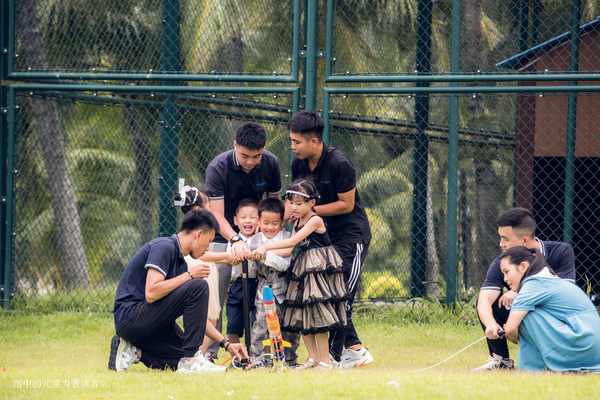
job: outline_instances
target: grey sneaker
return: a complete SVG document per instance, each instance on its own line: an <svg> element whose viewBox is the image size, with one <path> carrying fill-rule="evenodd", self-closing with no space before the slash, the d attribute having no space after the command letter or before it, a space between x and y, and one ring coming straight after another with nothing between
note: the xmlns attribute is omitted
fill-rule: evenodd
<svg viewBox="0 0 600 400"><path fill-rule="evenodd" d="M495 355L497 354L492 353L492 355L485 364L479 367L472 369L471 371L488 371L499 369L514 369L514 363L512 359L508 358L504 358L500 355Z"/></svg>
<svg viewBox="0 0 600 400"><path fill-rule="evenodd" d="M126 371L132 364L138 363L136 348L131 343L115 334L111 341L111 347L108 365L108 369L120 372Z"/></svg>
<svg viewBox="0 0 600 400"><path fill-rule="evenodd" d="M226 367L216 365L207 360L203 355L201 351L198 351L194 356L194 358L187 360L185 358L181 358L178 364L177 371L179 373L223 373L226 371Z"/></svg>
<svg viewBox="0 0 600 400"><path fill-rule="evenodd" d="M342 356L340 364L342 368L349 368L366 366L374 361L373 357L371 355L365 347L358 350L346 349Z"/></svg>

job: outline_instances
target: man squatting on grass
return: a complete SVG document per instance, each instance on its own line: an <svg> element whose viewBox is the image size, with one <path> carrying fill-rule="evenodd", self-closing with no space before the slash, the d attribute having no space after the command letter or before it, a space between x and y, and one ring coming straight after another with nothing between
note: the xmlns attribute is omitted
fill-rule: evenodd
<svg viewBox="0 0 600 400"><path fill-rule="evenodd" d="M514 365L513 360L509 358L509 353L506 336L501 337L496 333L507 321L511 306L517 295L516 291L511 289L505 281L500 266L501 254L490 265L480 291L477 302L477 312L486 336L490 355L488 362L480 367L473 369L473 371L492 370L500 368L512 369ZM496 222L500 239L500 247L504 251L516 246L522 246L539 252L559 277L572 283L575 281L575 272L574 253L572 247L568 243L553 241L542 241L535 237L536 229L536 222L534 216L529 210L522 208L511 208L503 213ZM504 287L509 290L503 293Z"/></svg>
<svg viewBox="0 0 600 400"><path fill-rule="evenodd" d="M224 372L227 368L213 364L206 360L199 349L205 334L235 356L248 359L247 351L241 343L231 343L207 321L209 290L205 278L209 273L209 266L202 264L195 265L189 269L184 258L188 254L197 260L206 252L218 229L218 222L208 210L192 210L184 216L179 233L167 237L157 238L145 244L131 259L124 271L117 288L114 310L116 334L112 339L108 368L117 371L125 371L134 363L140 361L149 368L162 369L175 369L179 372L196 372L201 373ZM179 316L183 316L183 332L176 321Z"/></svg>

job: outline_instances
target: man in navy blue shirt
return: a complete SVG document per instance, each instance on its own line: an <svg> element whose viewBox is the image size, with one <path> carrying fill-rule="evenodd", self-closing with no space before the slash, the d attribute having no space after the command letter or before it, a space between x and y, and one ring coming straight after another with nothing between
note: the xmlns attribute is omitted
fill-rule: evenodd
<svg viewBox="0 0 600 400"><path fill-rule="evenodd" d="M216 341L233 355L247 358L247 353L243 345L229 343L211 324L207 324L208 299L209 291L207 282L203 278L207 277L210 271L208 265L198 264L189 269L184 258L188 254L197 259L204 254L218 229L218 223L210 211L194 210L184 216L179 233L170 237L157 238L145 244L132 258L125 269L117 287L114 309L116 334L112 339L108 368L117 371L125 371L134 363L140 361L150 368L165 369L175 369L179 372L193 372L204 373L225 372L225 368L213 364L206 360L199 349L205 334ZM175 320L183 315L184 331Z"/></svg>
<svg viewBox="0 0 600 400"><path fill-rule="evenodd" d="M234 148L217 156L208 166L206 172L205 186L209 194L211 210L219 222L220 234L217 234L211 248L215 252L227 252L227 243L231 242L231 250L236 260L241 260L251 253L250 249L238 234L238 229L233 220L239 202L243 199L250 199L258 203L264 196L278 198L281 191L281 178L279 162L276 156L264 149L266 142L266 132L262 126L253 122L241 124L236 130ZM222 309L231 277L231 266L226 264L218 264L219 278L219 300ZM215 358L218 348L213 341L206 352ZM222 318L218 318L216 327L220 332L222 328Z"/></svg>
<svg viewBox="0 0 600 400"><path fill-rule="evenodd" d="M498 331L507 321L511 305L517 294L516 292L509 289L500 268L500 255L489 266L485 279L481 287L477 302L477 310L479 318L486 334L490 356L488 362L482 366L474 369L474 371L485 370L492 370L500 368L513 368L514 364L510 358L506 338L498 336ZM522 246L539 251L554 270L558 276L573 283L575 282L575 266L573 249L568 243L551 241L542 241L535 237L536 223L534 216L529 210L522 208L511 208L503 213L496 222L500 239L500 246L503 251L515 246ZM505 287L510 290L503 291Z"/></svg>
<svg viewBox="0 0 600 400"><path fill-rule="evenodd" d="M356 187L356 178L354 165L344 153L337 149L326 145L322 140L324 122L321 116L313 111L301 111L293 116L288 123L291 142L291 148L295 155L292 165L292 181L298 178L311 177L317 186L320 197L315 206L315 212L325 220L328 234L343 260L343 268L349 296L346 306L348 324L347 328L331 332L329 339L331 359L346 368L366 365L374 361L367 349L363 347L352 322L352 304L356 291L361 269L371 240L371 231L366 212Z"/></svg>

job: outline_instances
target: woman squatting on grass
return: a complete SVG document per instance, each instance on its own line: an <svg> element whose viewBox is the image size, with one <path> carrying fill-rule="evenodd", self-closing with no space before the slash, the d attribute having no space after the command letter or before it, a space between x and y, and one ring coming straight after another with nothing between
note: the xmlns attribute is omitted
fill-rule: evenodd
<svg viewBox="0 0 600 400"><path fill-rule="evenodd" d="M504 328L508 340L519 344L518 361L518 369L529 371L589 371L600 372L600 316L591 301L579 287L558 277L539 252L520 246L507 249L501 257L501 268L505 281L511 289L518 292Z"/></svg>

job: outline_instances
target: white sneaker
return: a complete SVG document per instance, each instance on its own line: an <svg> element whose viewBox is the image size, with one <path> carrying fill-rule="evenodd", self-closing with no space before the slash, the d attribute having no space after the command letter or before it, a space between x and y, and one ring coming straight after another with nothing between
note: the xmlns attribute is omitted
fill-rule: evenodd
<svg viewBox="0 0 600 400"><path fill-rule="evenodd" d="M348 349L345 347L343 347L342 352L340 358L342 360L348 358L349 358L349 356Z"/></svg>
<svg viewBox="0 0 600 400"><path fill-rule="evenodd" d="M120 372L126 371L131 365L138 362L136 348L131 343L115 334L111 341L111 347L108 365L108 369Z"/></svg>
<svg viewBox="0 0 600 400"><path fill-rule="evenodd" d="M349 368L366 366L374 361L373 357L371 355L365 347L361 347L361 349L357 350L347 349L343 352L340 364L342 368Z"/></svg>
<svg viewBox="0 0 600 400"><path fill-rule="evenodd" d="M334 369L335 368L340 368L341 366L341 362L336 361L333 357L333 356L330 355L330 361Z"/></svg>
<svg viewBox="0 0 600 400"><path fill-rule="evenodd" d="M182 373L223 373L226 371L226 367L216 365L207 360L203 355L201 351L198 351L194 356L194 358L187 360L185 358L181 358L178 364L177 371L175 372Z"/></svg>
<svg viewBox="0 0 600 400"><path fill-rule="evenodd" d="M487 363L479 367L473 369L470 371L482 371L500 369L514 369L514 363L512 359L508 359L504 358L500 355L497 355L493 353L489 358Z"/></svg>

